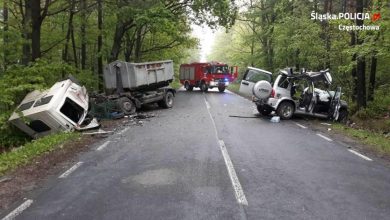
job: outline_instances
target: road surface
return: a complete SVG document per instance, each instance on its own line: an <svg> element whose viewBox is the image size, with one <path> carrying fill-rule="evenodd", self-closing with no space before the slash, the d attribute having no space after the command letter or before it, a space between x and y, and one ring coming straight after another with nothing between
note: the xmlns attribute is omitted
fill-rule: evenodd
<svg viewBox="0 0 390 220"><path fill-rule="evenodd" d="M268 118L254 118L254 105L248 100L229 92L219 94L216 89L204 94L196 90L192 92L179 91L176 96L174 108L169 110L158 110L158 117L152 119L141 127L129 127L92 146L90 151L79 155L76 162L56 176L50 177L41 188L26 196L26 199L5 212L1 217L15 217L19 219L198 219L376 219L390 219L390 169L373 158L369 158L349 149L328 137L292 120L279 123L271 123Z"/></svg>

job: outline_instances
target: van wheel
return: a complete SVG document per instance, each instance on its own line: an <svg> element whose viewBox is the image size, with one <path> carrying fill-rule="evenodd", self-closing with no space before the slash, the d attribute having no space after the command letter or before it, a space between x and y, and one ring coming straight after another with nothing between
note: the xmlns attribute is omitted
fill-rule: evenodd
<svg viewBox="0 0 390 220"><path fill-rule="evenodd" d="M201 91L206 92L208 91L208 87L204 81L202 81L200 87Z"/></svg>
<svg viewBox="0 0 390 220"><path fill-rule="evenodd" d="M219 87L218 88L219 92L223 93L224 92L226 87L225 86L221 87L223 86Z"/></svg>
<svg viewBox="0 0 390 220"><path fill-rule="evenodd" d="M174 95L171 91L167 91L163 99L157 103L160 107L165 108L171 108L173 107L174 99Z"/></svg>
<svg viewBox="0 0 390 220"><path fill-rule="evenodd" d="M130 115L135 113L136 111L136 107L133 101L132 101L127 97L122 97L117 100L117 103L121 111L126 115Z"/></svg>
<svg viewBox="0 0 390 220"><path fill-rule="evenodd" d="M344 124L347 122L348 116L348 111L345 109L340 109L339 111L339 115L337 121Z"/></svg>
<svg viewBox="0 0 390 220"><path fill-rule="evenodd" d="M262 115L265 116L269 116L267 115L271 114L272 110L271 109L267 109L262 107L259 105L257 107L258 112Z"/></svg>
<svg viewBox="0 0 390 220"><path fill-rule="evenodd" d="M277 115L281 117L281 119L288 120L286 119L291 119L294 113L294 105L292 103L288 102L285 101L285 102L280 103L278 108L277 109Z"/></svg>

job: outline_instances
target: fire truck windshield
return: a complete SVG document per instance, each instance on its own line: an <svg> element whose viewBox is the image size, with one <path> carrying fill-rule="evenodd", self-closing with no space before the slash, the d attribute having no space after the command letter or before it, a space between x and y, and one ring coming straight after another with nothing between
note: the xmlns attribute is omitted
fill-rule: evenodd
<svg viewBox="0 0 390 220"><path fill-rule="evenodd" d="M229 74L229 69L227 65L223 65L225 66L210 66L207 68L207 72L210 74Z"/></svg>

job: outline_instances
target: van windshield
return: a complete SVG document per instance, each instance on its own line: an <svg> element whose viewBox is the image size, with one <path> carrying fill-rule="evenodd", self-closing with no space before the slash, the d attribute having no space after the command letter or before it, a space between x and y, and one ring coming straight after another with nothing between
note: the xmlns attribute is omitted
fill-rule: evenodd
<svg viewBox="0 0 390 220"><path fill-rule="evenodd" d="M70 119L71 120L76 124L78 123L82 116L84 112L84 109L79 105L69 98L66 98L66 99L63 106L61 107L60 112Z"/></svg>

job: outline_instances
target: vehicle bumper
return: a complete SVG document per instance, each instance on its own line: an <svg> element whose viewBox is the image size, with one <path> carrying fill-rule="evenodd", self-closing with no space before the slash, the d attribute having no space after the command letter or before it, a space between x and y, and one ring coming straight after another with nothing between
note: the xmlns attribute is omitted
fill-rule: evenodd
<svg viewBox="0 0 390 220"><path fill-rule="evenodd" d="M261 100L253 96L252 97L252 101L258 106L262 106L264 108L275 110L276 110L276 107L279 101L279 99L273 98L269 98L265 100Z"/></svg>
<svg viewBox="0 0 390 220"><path fill-rule="evenodd" d="M215 87L224 86L225 87L229 85L229 82L225 82L211 81L209 84L209 86Z"/></svg>

